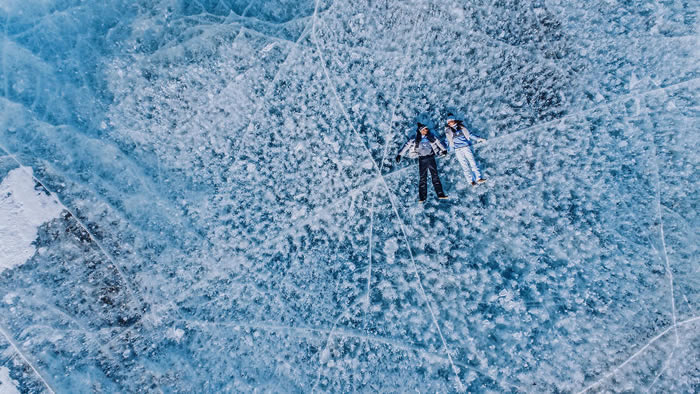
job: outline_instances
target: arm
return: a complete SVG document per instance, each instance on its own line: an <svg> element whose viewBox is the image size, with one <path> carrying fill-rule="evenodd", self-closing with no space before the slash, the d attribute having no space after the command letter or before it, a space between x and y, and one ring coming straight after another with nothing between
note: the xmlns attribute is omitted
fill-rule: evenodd
<svg viewBox="0 0 700 394"><path fill-rule="evenodd" d="M409 150L414 142L414 139L411 139L406 143L398 154L398 156L404 156Z"/></svg>
<svg viewBox="0 0 700 394"><path fill-rule="evenodd" d="M475 141L479 143L487 141L485 139L475 134L470 132L464 125L461 125L461 128L463 131L468 140L474 139Z"/></svg>
<svg viewBox="0 0 700 394"><path fill-rule="evenodd" d="M449 148L452 150L454 150L454 146L453 133L452 128L448 126L445 127L445 132L448 143Z"/></svg>
<svg viewBox="0 0 700 394"><path fill-rule="evenodd" d="M443 155L447 154L447 151L440 141L440 140L435 137L434 135L430 134L428 135L433 137L431 141L430 141L434 151L438 150L437 154Z"/></svg>
<svg viewBox="0 0 700 394"><path fill-rule="evenodd" d="M401 156L405 155L409 150L414 143L415 140L414 139L410 139L403 147L400 151L395 158L396 163L400 162Z"/></svg>

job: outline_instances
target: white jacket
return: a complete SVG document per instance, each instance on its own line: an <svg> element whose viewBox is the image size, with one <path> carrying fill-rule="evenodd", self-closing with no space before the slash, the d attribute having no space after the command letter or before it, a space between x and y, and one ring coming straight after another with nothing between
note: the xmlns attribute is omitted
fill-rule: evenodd
<svg viewBox="0 0 700 394"><path fill-rule="evenodd" d="M445 126L445 133L447 138L448 144L452 149L458 149L471 146L473 141L480 142L486 141L484 139L471 132L460 122L454 128L449 126Z"/></svg>
<svg viewBox="0 0 700 394"><path fill-rule="evenodd" d="M408 140L399 153L400 156L404 156L410 158L416 158L435 154L439 154L446 149L439 140L431 134L429 134L422 138L417 149L415 142L415 137Z"/></svg>

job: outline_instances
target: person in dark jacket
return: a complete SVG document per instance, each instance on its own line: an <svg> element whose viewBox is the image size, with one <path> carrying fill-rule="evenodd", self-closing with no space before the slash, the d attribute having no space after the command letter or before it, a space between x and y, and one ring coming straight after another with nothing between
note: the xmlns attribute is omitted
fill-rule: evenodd
<svg viewBox="0 0 700 394"><path fill-rule="evenodd" d="M427 172L430 171L432 183L435 191L439 199L446 199L449 197L444 194L442 186L438 175L435 154L446 155L447 151L440 141L429 131L428 127L418 122L416 137L409 140L404 146L396 157L396 162L400 162L402 156L407 155L411 158L419 158L419 203L425 202L427 195Z"/></svg>

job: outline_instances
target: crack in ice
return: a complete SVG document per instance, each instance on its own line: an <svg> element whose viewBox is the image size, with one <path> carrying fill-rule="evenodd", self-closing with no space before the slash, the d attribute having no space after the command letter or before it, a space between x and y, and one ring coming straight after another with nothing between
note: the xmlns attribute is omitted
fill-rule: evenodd
<svg viewBox="0 0 700 394"><path fill-rule="evenodd" d="M24 361L32 370L44 385L51 394L55 394L55 392L49 384L42 375L33 364L25 355L19 348L11 336L7 333L3 327L0 327L0 334L2 334L14 350Z"/></svg>
<svg viewBox="0 0 700 394"><path fill-rule="evenodd" d="M670 285L670 291L672 311L672 315L674 326L675 327L677 318L676 311L675 302L674 287L674 281L672 272L669 261L665 242L665 238L663 224L663 217L661 216L660 201L659 193L658 189L660 185L657 185L657 212L659 223L660 234L661 238L663 254L667 275L669 279ZM676 328L675 333L676 345L678 345L679 341L678 333Z"/></svg>
<svg viewBox="0 0 700 394"><path fill-rule="evenodd" d="M363 146L369 158L373 164L373 168L377 171L380 178L389 195L389 199L400 226L406 246L409 252L415 275L417 279L422 296L425 302L441 340L455 376L458 386L458 391L463 391L464 387L459 376L459 373L453 361L445 340L442 334L439 324L423 287L419 272L413 256L413 253L409 243L404 223L400 215L393 199L393 195L381 172L378 171L379 168L366 145L359 135L351 121L338 95L327 68L325 62L321 48L316 37L316 27L315 23L316 17L316 13L314 13L314 22L312 25L312 39L316 46L321 65L325 74L329 88L334 96L340 109L359 143ZM316 8L317 10L319 0L316 0Z"/></svg>
<svg viewBox="0 0 700 394"><path fill-rule="evenodd" d="M143 303L143 297L135 291L133 286L119 265L109 253L105 250L101 244L79 217L75 215L72 211L62 203L56 194L44 185L44 183L35 176L31 174L27 173L29 175L40 185L57 200L62 204L64 208L78 224L90 237L98 248L111 263L122 279L127 289L131 294L132 299L138 295L139 295L138 299ZM1 144L0 145L0 150L5 151L22 169L24 166L12 153ZM25 169L21 170L26 173Z"/></svg>
<svg viewBox="0 0 700 394"><path fill-rule="evenodd" d="M669 355L666 359L651 385L647 388L647 392L649 392L656 382L665 371L679 344L676 341ZM630 214L636 217L628 203L623 197L619 189L614 189L615 192L619 198L619 201L626 207ZM648 232L646 236L649 244L656 254L659 259L662 259L661 255L654 244L651 239L651 230L647 227ZM672 327L673 327L676 334L676 339L678 339L677 329L678 325L674 319ZM632 126L629 122L629 120L625 118L624 122L628 128L632 128ZM657 165L657 173L658 171L658 159L654 158ZM622 237L616 231L615 236ZM651 144L654 145L653 135ZM628 323L631 319L627 319ZM657 191L658 189L658 183L657 185Z"/></svg>
<svg viewBox="0 0 700 394"><path fill-rule="evenodd" d="M55 124L49 123L45 120L35 119L40 125L55 129L62 128L67 128L78 133L86 143L93 143L107 146L114 149L119 153L121 162L133 172L137 179L144 188L154 195L162 199L169 204L171 201L162 193L158 183L154 183L150 177L146 175L141 165L125 152L118 145L102 139L98 139L78 128L63 124ZM126 210L118 208L99 192L95 188L90 182L86 183L74 181L94 195L97 200L109 207L129 224L132 221L126 219L127 215ZM206 240L189 220L188 216L184 216L177 218L183 226L192 229L194 233L201 239ZM64 171L55 166L49 160L44 160L53 172L67 179L72 179L72 177ZM24 104L6 97L2 99L21 107L25 108ZM108 185L116 185L108 179L98 174L97 177ZM34 137L30 140L24 145L31 145L34 140L39 137L39 133L34 133ZM158 164L160 167L160 160Z"/></svg>
<svg viewBox="0 0 700 394"><path fill-rule="evenodd" d="M641 354L650 346L658 340L665 336L668 332L680 326L692 323L696 321L700 320L700 316L696 316L680 322L679 322L668 327L663 331L659 334L654 337L641 348L633 354L623 362L605 375L597 381L588 386L580 391L579 394L587 392L593 388L599 385L608 378L614 375L618 371L630 362Z"/></svg>
<svg viewBox="0 0 700 394"><path fill-rule="evenodd" d="M672 88L678 88L698 82L700 78L693 78L684 81L642 92L636 92L623 95L606 102L595 105L589 108L570 113L561 117L519 129L509 133L490 138L484 142L474 146L475 150L481 147L487 147L491 145L496 141L500 141L512 138L518 135L522 134L544 127L550 126L575 117L595 112L596 111L622 102L631 98L638 98L653 94L665 92Z"/></svg>
<svg viewBox="0 0 700 394"><path fill-rule="evenodd" d="M321 218L323 214L346 203L348 198L353 199L380 181L379 179L375 177L371 181L352 189L335 199L330 203L313 209L309 214L306 214L304 219L295 221L292 225L281 230L271 238L262 243L259 247L250 250L256 254L261 251L268 249L273 245L281 241L289 235L295 233L298 228L316 222Z"/></svg>
<svg viewBox="0 0 700 394"><path fill-rule="evenodd" d="M9 16L9 12L6 17L5 28L5 32L2 43L3 48L2 55L2 65L4 88L4 96L7 97L9 96L9 78L7 72L7 48L8 36Z"/></svg>
<svg viewBox="0 0 700 394"><path fill-rule="evenodd" d="M674 280L672 271L670 266L665 239L664 224L661 206L661 185L662 187L660 172L661 167L660 165L657 146L654 142L652 134L653 155L655 159L656 169L656 178L657 182L656 193L656 207L663 252L666 271L670 282L670 290L673 318L674 326L676 326L677 317L675 296L674 291ZM677 327L675 330L676 348L679 344L679 337ZM669 95L667 90L662 90L672 104L674 100ZM649 78L653 84L658 88L662 88L653 79Z"/></svg>
<svg viewBox="0 0 700 394"><path fill-rule="evenodd" d="M376 184L373 190L370 213L370 220L369 249L368 253L369 263L367 277L367 289L365 313L369 310L370 304L371 283L372 261L373 234L374 214L374 206L377 193ZM403 90L403 85L405 78L405 66L407 62L406 60L412 52L412 49L415 44L415 33L416 29L412 27L411 31L412 35L409 39L410 43L411 43L405 54L405 58L402 63L401 74L396 96L397 100L399 100ZM394 123L396 110L399 104L397 102L392 109L389 122L382 155L380 162L379 173L381 177L388 147L390 141L389 134Z"/></svg>
<svg viewBox="0 0 700 394"><path fill-rule="evenodd" d="M311 339L310 333L321 334L332 334L342 338L352 338L369 342L381 344L407 351L411 351L419 354L426 359L436 358L444 362L449 363L449 359L445 356L431 351L420 346L409 342L405 342L398 339L376 335L371 335L352 329L340 328L330 329L326 327L311 327L289 326L272 322L255 322L213 321L191 320L179 320L178 322L187 325L195 325L203 327L212 326L216 326L257 329L272 331L282 331L290 334L293 332L300 332L307 335L300 335L302 338ZM497 380L492 377L490 373L481 369L459 362L454 362L459 366L476 372L484 376L514 388L525 391L519 386L506 380Z"/></svg>
<svg viewBox="0 0 700 394"><path fill-rule="evenodd" d="M480 150L487 149L496 142L505 140L542 128L558 124L562 121L582 115L593 113L598 110L603 109L622 102L628 99L642 97L658 93L665 92L673 88L680 88L700 81L700 77L691 79L669 85L655 89L651 89L643 92L637 92L624 95L607 102L596 105L587 109L568 114L564 116L516 130L506 134L490 138L484 142L473 146L474 150ZM382 174L386 178L393 177L416 167L418 165L413 163L396 170Z"/></svg>
<svg viewBox="0 0 700 394"><path fill-rule="evenodd" d="M247 125L241 130L252 132L252 127L255 121L256 117L262 109L271 91L281 74L283 69L287 66L287 62L289 61L299 48L299 44L311 31L308 27L314 22L312 18L307 24L297 40L291 45L292 47L288 52L284 59L280 64L280 65L272 79L265 87L263 95L259 100L258 104L252 114ZM278 138L282 138L276 128L273 128L275 134Z"/></svg>
<svg viewBox="0 0 700 394"><path fill-rule="evenodd" d="M668 357L663 364L661 369L645 392L649 393L658 380L665 372L678 346L679 345L675 344L672 349L669 356Z"/></svg>

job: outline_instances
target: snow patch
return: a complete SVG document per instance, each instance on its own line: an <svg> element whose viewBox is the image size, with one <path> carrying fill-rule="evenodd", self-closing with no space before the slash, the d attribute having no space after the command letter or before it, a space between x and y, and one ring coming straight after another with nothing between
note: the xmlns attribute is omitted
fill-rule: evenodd
<svg viewBox="0 0 700 394"><path fill-rule="evenodd" d="M180 343L181 342L183 338L185 333L183 329L178 328L174 328L172 327L168 329L166 334L168 338L178 343Z"/></svg>
<svg viewBox="0 0 700 394"><path fill-rule="evenodd" d="M33 243L37 236L38 226L58 216L64 208L53 196L47 194L41 190L36 189L32 167L22 167L10 171L0 186L0 272L21 265L30 258L36 251Z"/></svg>
<svg viewBox="0 0 700 394"><path fill-rule="evenodd" d="M3 302L4 302L8 305L12 305L14 301L14 298L17 297L17 294L13 292L6 294L3 298Z"/></svg>
<svg viewBox="0 0 700 394"><path fill-rule="evenodd" d="M384 252L386 256L387 264L392 265L395 261L395 255L399 248L398 242L396 238L391 238L385 242L384 248Z"/></svg>
<svg viewBox="0 0 700 394"><path fill-rule="evenodd" d="M19 390L17 388L18 382L12 379L9 374L9 368L2 366L4 367L0 367L0 394L19 394Z"/></svg>

